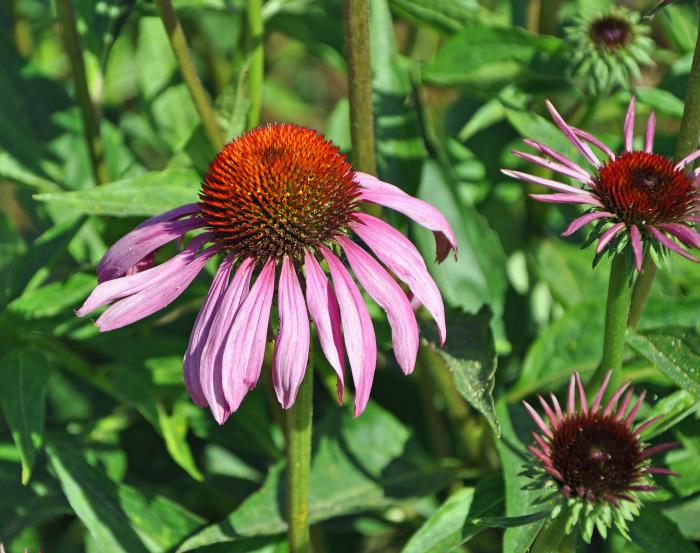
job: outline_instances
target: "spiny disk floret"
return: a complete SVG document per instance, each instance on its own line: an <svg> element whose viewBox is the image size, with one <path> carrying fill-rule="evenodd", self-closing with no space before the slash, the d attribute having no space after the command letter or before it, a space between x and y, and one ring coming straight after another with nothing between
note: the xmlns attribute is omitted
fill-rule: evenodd
<svg viewBox="0 0 700 553"><path fill-rule="evenodd" d="M330 241L337 235L345 231L355 209L359 192L352 168L336 146L315 131L293 124L273 124L254 129L226 145L215 158L205 176L200 195L200 206L204 219L215 233L216 239L231 250L262 259L287 255L301 259L306 248L315 248Z"/></svg>
<svg viewBox="0 0 700 553"><path fill-rule="evenodd" d="M620 48L630 42L633 37L633 32L630 23L623 18L612 15L608 15L591 21L589 32L589 36L592 42L599 46L610 49Z"/></svg>
<svg viewBox="0 0 700 553"><path fill-rule="evenodd" d="M694 207L696 192L692 179L685 171L677 168L671 160L657 154L641 151L622 152L615 160L608 160L599 170L594 179L596 193L607 210L612 212L629 225L654 225L682 221Z"/></svg>
<svg viewBox="0 0 700 553"><path fill-rule="evenodd" d="M561 425L555 430L550 444L552 464L562 477L561 483L564 489L570 489L573 493L596 500L612 497L617 497L628 492L630 488L640 477L643 470L640 443L629 426L611 416L598 413L575 414L565 417Z"/></svg>

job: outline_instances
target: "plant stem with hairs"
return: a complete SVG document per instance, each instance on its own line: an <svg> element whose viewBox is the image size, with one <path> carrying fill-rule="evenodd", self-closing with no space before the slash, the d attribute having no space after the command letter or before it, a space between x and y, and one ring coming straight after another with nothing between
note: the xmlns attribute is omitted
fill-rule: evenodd
<svg viewBox="0 0 700 553"><path fill-rule="evenodd" d="M94 178L97 184L103 184L109 181L108 169L104 155L104 148L100 132L99 117L98 109L92 101L90 95L86 76L85 65L79 36L76 24L76 16L70 0L57 0L56 6L64 45L71 67L75 89L76 100L80 110Z"/></svg>
<svg viewBox="0 0 700 553"><path fill-rule="evenodd" d="M205 132L214 150L218 151L224 143L224 136L217 121L216 115L205 90L197 74L189 47L180 22L172 4L171 0L155 0L161 18L166 30L182 76L198 113L202 121Z"/></svg>

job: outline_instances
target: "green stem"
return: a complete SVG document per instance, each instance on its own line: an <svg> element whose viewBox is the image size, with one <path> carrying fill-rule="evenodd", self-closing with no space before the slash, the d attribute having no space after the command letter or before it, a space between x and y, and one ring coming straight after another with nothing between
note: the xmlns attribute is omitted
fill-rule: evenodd
<svg viewBox="0 0 700 553"><path fill-rule="evenodd" d="M553 520L547 522L541 529L535 539L534 543L530 549L530 553L558 553L560 546L566 535L567 511L565 510Z"/></svg>
<svg viewBox="0 0 700 553"><path fill-rule="evenodd" d="M248 127L253 128L259 125L262 102L263 83L264 73L264 34L262 12L262 0L248 0L247 7L247 16L249 37L248 42L249 61L248 78L248 91L251 104L248 117Z"/></svg>
<svg viewBox="0 0 700 553"><path fill-rule="evenodd" d="M312 417L313 411L313 363L310 355L306 372L295 401L286 413L287 437L287 498L288 532L289 549L291 553L307 553L311 552L309 525L309 484L311 460Z"/></svg>
<svg viewBox="0 0 700 553"><path fill-rule="evenodd" d="M625 255L616 255L611 263L606 310L602 361L593 379L589 384L590 389L597 388L609 370L613 372L609 389L615 390L616 385L621 379L621 371L624 347L625 334L630 307L631 289L627 272L627 263Z"/></svg>
<svg viewBox="0 0 700 553"><path fill-rule="evenodd" d="M674 158L678 161L696 149L700 135L700 24L699 22L692 65L687 88L683 115L675 147ZM644 261L644 268L635 285L630 313L629 326L633 327L637 325L648 297L656 272L656 267L648 252Z"/></svg>
<svg viewBox="0 0 700 553"><path fill-rule="evenodd" d="M372 174L376 174L375 146L374 127L372 107L369 31L369 0L343 0L342 5L345 47L348 69L348 91L350 110L350 123L353 167L357 170Z"/></svg>
<svg viewBox="0 0 700 553"><path fill-rule="evenodd" d="M100 133L99 116L97 108L91 99L88 86L82 49L76 23L76 17L70 0L57 0L57 10L65 49L71 65L75 89L76 99L79 106L94 177L97 184L103 184L109 181L109 176L106 161L104 157L104 148Z"/></svg>
<svg viewBox="0 0 700 553"><path fill-rule="evenodd" d="M183 29L172 4L171 0L155 0L161 18L166 30L182 76L198 113L202 121L205 132L214 150L218 151L224 143L224 136L218 124L216 115L205 90L197 74L192 57Z"/></svg>
<svg viewBox="0 0 700 553"><path fill-rule="evenodd" d="M543 0L542 3L540 15L540 23L539 25L541 33L546 34L555 35L557 30L559 11L563 0Z"/></svg>

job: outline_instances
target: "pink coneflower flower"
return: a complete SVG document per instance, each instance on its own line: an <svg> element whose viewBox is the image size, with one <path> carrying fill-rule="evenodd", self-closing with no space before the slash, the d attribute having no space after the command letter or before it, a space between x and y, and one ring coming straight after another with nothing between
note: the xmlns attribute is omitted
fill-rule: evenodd
<svg viewBox="0 0 700 553"><path fill-rule="evenodd" d="M598 221L593 237L598 239L596 255L606 250L617 252L631 246L637 271L641 270L645 244L649 247L672 250L693 261L699 260L681 247L700 248L700 235L691 227L700 220L700 171L689 167L700 155L700 150L695 151L677 163L653 152L655 117L653 112L649 115L646 126L643 150L633 150L635 112L634 96L630 102L624 124L624 151L617 155L599 139L580 129L568 125L548 100L546 104L552 117L565 136L593 167L593 171L588 171L567 157L544 144L531 140L523 141L545 157L517 151L512 152L518 157L571 179L580 185L576 186L514 170L501 170L508 176L547 187L556 193L550 194L531 194L531 198L542 202L587 205L587 212L575 219L564 232L562 236L569 236L588 223ZM593 152L593 146L605 155L602 160Z"/></svg>
<svg viewBox="0 0 700 553"><path fill-rule="evenodd" d="M344 390L344 352L346 348L356 393L355 414L362 413L368 400L376 363L376 341L373 325L361 293L340 257L342 253L364 290L385 310L390 324L396 360L405 374L414 369L418 345L418 328L412 306L423 305L436 321L442 341L445 337L444 309L440 293L416 248L405 236L380 219L358 210L364 201L397 210L435 233L438 262L456 248L454 235L446 219L435 208L370 175L354 171L337 147L313 130L289 124L274 124L252 130L225 146L211 164L203 183L198 204L186 205L150 219L119 240L105 255L96 269L100 283L77 313L81 317L103 305L114 303L96 320L101 332L116 329L139 320L165 307L180 295L212 257L223 256L196 320L184 358L184 379L195 404L209 407L217 421L222 424L257 383L263 361L271 309L276 296L279 323L272 363L272 378L277 397L284 409L292 405L306 369L310 342L309 315L314 323L323 352L337 374L339 402ZM195 229L204 231L192 238L182 252L158 266L153 266L153 251ZM411 290L411 301L387 268ZM350 237L354 234L360 238L377 259Z"/></svg>
<svg viewBox="0 0 700 553"><path fill-rule="evenodd" d="M551 496L557 505L552 514L557 517L564 509L568 509L569 520L567 534L580 522L584 539L589 542L595 525L604 538L613 521L623 534L627 533L626 522L638 513L639 499L637 493L657 490L650 478L652 474L676 475L668 469L649 466L650 457L676 447L676 443L666 443L647 448L641 438L642 432L662 417L655 417L634 427L633 422L644 401L645 392L641 393L632 407L633 391L629 382L620 387L604 406L602 402L612 372L608 372L602 386L589 406L578 372L571 377L565 413L553 393L550 406L540 395L538 399L546 416L547 423L529 403L523 403L541 432L532 434L536 443L527 447L536 460L526 473L535 478L532 489L550 488L554 490ZM580 406L576 410L577 393Z"/></svg>

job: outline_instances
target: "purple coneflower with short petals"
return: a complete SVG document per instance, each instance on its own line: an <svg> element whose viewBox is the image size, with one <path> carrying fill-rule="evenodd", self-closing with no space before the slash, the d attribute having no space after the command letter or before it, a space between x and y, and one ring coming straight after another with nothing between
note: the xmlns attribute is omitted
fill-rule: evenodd
<svg viewBox="0 0 700 553"><path fill-rule="evenodd" d="M553 393L550 404L541 396L537 397L546 417L541 417L529 403L523 403L541 432L532 432L535 443L527 448L537 460L524 473L535 478L532 489L554 488L554 492L549 496L558 504L551 515L557 516L568 508L567 534L580 522L584 539L590 541L594 526L604 536L613 522L625 536L627 532L626 522L638 513L638 492L649 492L658 489L649 478L652 474L677 475L666 468L652 467L649 461L650 457L676 447L676 443L665 443L647 448L641 438L642 432L662 417L654 417L634 427L634 420L644 401L645 393L641 393L633 405L633 391L629 382L620 387L604 405L603 400L612 372L608 372L603 384L589 406L579 374L572 375L569 386L568 400L564 410Z"/></svg>
<svg viewBox="0 0 700 553"><path fill-rule="evenodd" d="M531 199L549 203L577 204L589 207L586 213L575 219L564 232L562 236L569 236L587 224L596 221L597 255L615 245L614 251L631 246L637 271L641 271L645 244L667 248L693 261L699 260L682 247L700 249L700 235L692 226L700 220L700 170L689 168L700 155L700 150L696 150L677 163L653 152L655 128L655 114L650 112L646 125L643 150L633 150L635 114L635 97L630 102L624 124L624 152L616 154L599 139L580 129L568 125L548 100L546 105L554 121L571 143L593 168L590 172L562 154L539 142L532 140L523 141L542 156L517 151L513 152L516 156L578 182L576 186L514 170L501 170L504 174L520 180L540 185L553 190L553 194L530 194ZM592 148L599 150L603 155L601 160Z"/></svg>
<svg viewBox="0 0 700 553"><path fill-rule="evenodd" d="M272 359L272 382L283 409L292 406L308 362L310 339L309 315L314 324L323 352L337 374L339 402L343 397L346 349L355 388L355 415L361 414L368 400L376 365L376 341L373 325L362 295L339 255L343 254L361 286L387 312L397 362L405 374L413 372L418 346L418 328L412 305L423 305L435 320L443 343L446 331L442 298L417 249L404 235L379 218L360 211L361 203L373 203L397 210L435 233L438 263L456 248L455 237L445 217L433 207L368 174L354 171L337 147L313 130L290 124L273 124L250 131L225 146L211 164L203 182L199 203L183 206L145 221L111 247L97 267L100 283L77 312L81 317L104 305L112 304L96 321L101 331L113 330L135 322L165 307L180 295L212 257L223 257L196 320L184 358L184 380L195 404L209 407L217 421L222 424L257 383L262 366L272 305L276 302L280 323ZM178 255L154 267L154 251L167 243L184 238L189 231L199 231ZM407 285L412 299L401 289L394 276ZM351 239L355 234L375 256Z"/></svg>

